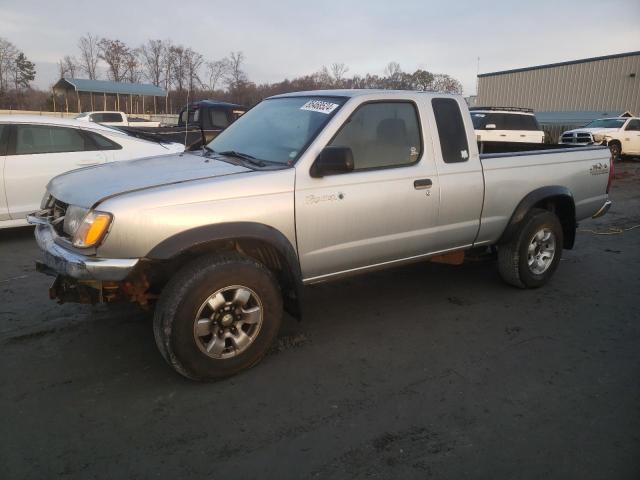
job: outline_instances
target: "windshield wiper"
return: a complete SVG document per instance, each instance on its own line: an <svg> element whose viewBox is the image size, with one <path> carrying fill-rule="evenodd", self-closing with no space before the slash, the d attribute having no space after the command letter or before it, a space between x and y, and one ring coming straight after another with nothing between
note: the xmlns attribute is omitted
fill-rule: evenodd
<svg viewBox="0 0 640 480"><path fill-rule="evenodd" d="M229 150L220 152L216 152L212 150L211 151L220 155L231 156L235 157L240 158L255 166L262 167L266 166L265 161L256 158L251 155L233 150Z"/></svg>

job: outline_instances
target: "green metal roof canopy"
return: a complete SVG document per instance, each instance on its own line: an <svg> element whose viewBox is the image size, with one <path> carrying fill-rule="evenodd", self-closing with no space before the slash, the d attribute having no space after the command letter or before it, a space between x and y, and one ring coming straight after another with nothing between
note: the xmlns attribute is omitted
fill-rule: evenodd
<svg viewBox="0 0 640 480"><path fill-rule="evenodd" d="M134 95L161 97L165 97L168 93L161 88L154 85L112 81L69 78L61 78L53 87L53 91L75 90L76 92L99 93L111 94Z"/></svg>

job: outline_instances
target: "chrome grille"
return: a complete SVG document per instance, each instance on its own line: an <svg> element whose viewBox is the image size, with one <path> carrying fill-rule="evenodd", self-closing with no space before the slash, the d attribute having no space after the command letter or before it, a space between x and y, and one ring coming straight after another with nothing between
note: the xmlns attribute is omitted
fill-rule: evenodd
<svg viewBox="0 0 640 480"><path fill-rule="evenodd" d="M588 144L593 143L593 139L592 135L588 132L574 132L572 133L566 133L562 135L561 139L562 143L579 144Z"/></svg>

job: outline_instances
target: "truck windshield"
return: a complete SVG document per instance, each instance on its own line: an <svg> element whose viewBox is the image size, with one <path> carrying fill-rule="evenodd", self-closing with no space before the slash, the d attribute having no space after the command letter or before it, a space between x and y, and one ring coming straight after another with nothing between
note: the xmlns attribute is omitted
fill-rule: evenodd
<svg viewBox="0 0 640 480"><path fill-rule="evenodd" d="M293 165L308 145L346 101L346 98L336 97L302 97L284 97L265 100L243 115L234 123L208 144L208 148L216 152L234 151L259 160L286 165Z"/></svg>
<svg viewBox="0 0 640 480"><path fill-rule="evenodd" d="M584 128L621 128L627 119L625 118L617 118L613 119L601 119L595 120L587 124Z"/></svg>

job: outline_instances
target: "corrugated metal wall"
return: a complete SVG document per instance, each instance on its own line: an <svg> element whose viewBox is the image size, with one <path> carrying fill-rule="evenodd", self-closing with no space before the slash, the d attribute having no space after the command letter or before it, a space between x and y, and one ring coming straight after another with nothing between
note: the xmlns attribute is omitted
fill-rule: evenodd
<svg viewBox="0 0 640 480"><path fill-rule="evenodd" d="M616 110L628 110L637 115L640 114L640 53L628 56L590 61L515 72L491 74L479 77L476 104L484 106L503 106L532 108L537 111ZM635 72L635 78L629 76Z"/></svg>

